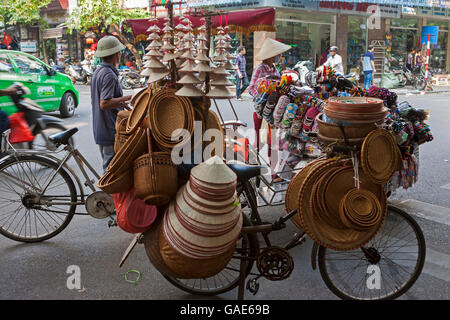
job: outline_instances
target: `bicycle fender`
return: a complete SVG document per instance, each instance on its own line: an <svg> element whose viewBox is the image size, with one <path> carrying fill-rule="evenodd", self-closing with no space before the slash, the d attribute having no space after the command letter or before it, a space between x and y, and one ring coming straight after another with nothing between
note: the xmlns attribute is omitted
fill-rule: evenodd
<svg viewBox="0 0 450 320"><path fill-rule="evenodd" d="M320 245L316 242L315 241L312 248L311 257L312 269L315 270L316 270L317 266L317 258L319 246Z"/></svg>

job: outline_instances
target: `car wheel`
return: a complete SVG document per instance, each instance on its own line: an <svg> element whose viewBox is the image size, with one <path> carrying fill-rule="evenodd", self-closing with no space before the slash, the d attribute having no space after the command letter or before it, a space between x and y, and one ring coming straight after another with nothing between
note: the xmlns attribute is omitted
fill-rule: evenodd
<svg viewBox="0 0 450 320"><path fill-rule="evenodd" d="M71 92L66 92L63 96L61 102L60 109L60 113L63 118L70 117L74 115L76 105L76 101L74 96Z"/></svg>

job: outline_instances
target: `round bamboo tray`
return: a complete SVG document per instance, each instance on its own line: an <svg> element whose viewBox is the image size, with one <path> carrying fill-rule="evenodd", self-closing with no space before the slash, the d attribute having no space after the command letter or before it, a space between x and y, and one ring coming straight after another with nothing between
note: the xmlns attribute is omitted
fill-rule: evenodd
<svg viewBox="0 0 450 320"><path fill-rule="evenodd" d="M322 120L323 114L318 114L316 119L318 126L318 131L322 137L344 139L344 133L347 139L352 139L363 138L372 131L378 128L375 123L358 124L344 125L339 126L338 124L332 123L328 123Z"/></svg>
<svg viewBox="0 0 450 320"><path fill-rule="evenodd" d="M129 191L133 185L133 175L131 170L127 170L120 173L106 172L101 179L97 182L97 186L101 189L106 193L111 194Z"/></svg>

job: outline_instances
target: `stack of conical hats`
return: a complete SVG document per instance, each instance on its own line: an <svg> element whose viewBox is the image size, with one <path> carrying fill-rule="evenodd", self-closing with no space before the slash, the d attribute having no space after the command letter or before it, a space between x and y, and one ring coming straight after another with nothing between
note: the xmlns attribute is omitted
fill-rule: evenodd
<svg viewBox="0 0 450 320"><path fill-rule="evenodd" d="M176 57L175 52L174 54L175 46L170 42L173 38L172 31L173 33L173 28L169 26L169 21L166 21L164 28L162 29L163 33L162 42L163 40L163 46L162 44L161 50L165 52L165 53L162 59L164 61L169 61L175 59Z"/></svg>
<svg viewBox="0 0 450 320"><path fill-rule="evenodd" d="M147 82L150 83L160 80L169 75L169 71L167 67L161 62L163 55L160 50L162 46L161 40L159 35L160 29L156 24L158 20L155 18L150 20L154 25L151 26L146 30L151 33L148 38L148 40L153 41L147 46L146 50L149 52L145 56L144 69L141 73L142 77L143 76L149 77Z"/></svg>
<svg viewBox="0 0 450 320"><path fill-rule="evenodd" d="M195 56L194 54L195 52L193 44L194 44L194 39L192 35L190 23L189 19L183 19L182 22L188 22L188 26L184 28L187 31L184 35L182 39L182 44L178 51L182 53L180 54L178 59L183 59L185 62L180 63L180 67L179 72L182 76L180 80L176 83L184 85L175 94L179 96L194 97L200 97L205 94L199 89L195 86L203 82L194 75L196 66L195 63L195 59L207 59L207 57L203 57L200 55Z"/></svg>
<svg viewBox="0 0 450 320"><path fill-rule="evenodd" d="M198 278L209 277L221 271L229 263L242 227L243 218L240 205L237 201L236 186L236 175L219 157L215 156L192 169L189 182L180 189L175 200L171 203L164 216L159 244L161 249L161 255L167 266L182 278Z"/></svg>
<svg viewBox="0 0 450 320"><path fill-rule="evenodd" d="M225 35L224 35L226 43L226 48L228 49L225 54L228 59L229 60L225 63L224 67L226 70L230 70L234 69L234 67L231 61L232 60L235 58L229 51L232 47L231 43L232 41L232 39L230 35L229 34L229 28L227 25L225 28Z"/></svg>
<svg viewBox="0 0 450 320"><path fill-rule="evenodd" d="M222 27L218 27L218 36L215 37L216 43L217 54L214 58L214 62L215 62L217 66L211 74L211 89L208 93L207 96L214 98L224 98L222 99L230 98L234 96L226 87L233 85L227 78L229 74L226 70L224 66L228 60L227 54L228 48L224 30Z"/></svg>

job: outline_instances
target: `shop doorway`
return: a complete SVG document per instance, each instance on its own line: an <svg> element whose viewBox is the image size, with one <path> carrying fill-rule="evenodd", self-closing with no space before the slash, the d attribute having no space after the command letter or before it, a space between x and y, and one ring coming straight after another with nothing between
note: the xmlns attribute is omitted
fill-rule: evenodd
<svg viewBox="0 0 450 320"><path fill-rule="evenodd" d="M317 22L293 19L289 18L279 18L277 21L277 31L276 38L286 44L290 45L293 48L284 55L286 68L292 68L298 61L311 61L315 68L318 67L327 55L327 51L330 44L330 39L331 23L325 22Z"/></svg>

